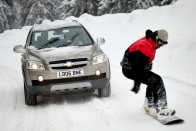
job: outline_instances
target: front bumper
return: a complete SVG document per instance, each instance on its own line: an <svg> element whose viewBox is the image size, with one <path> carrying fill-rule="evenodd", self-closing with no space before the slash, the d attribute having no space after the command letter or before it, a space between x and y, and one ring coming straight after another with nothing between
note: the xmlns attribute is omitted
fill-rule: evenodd
<svg viewBox="0 0 196 131"><path fill-rule="evenodd" d="M73 82L57 83L52 83L47 85L43 84L43 85L41 84L37 86L26 86L27 89L30 94L39 95L41 95L53 93L63 93L75 91L88 90L93 90L101 88L103 88L109 85L110 81L110 79L108 78L101 78L99 79L89 80ZM52 81L54 81L53 79Z"/></svg>

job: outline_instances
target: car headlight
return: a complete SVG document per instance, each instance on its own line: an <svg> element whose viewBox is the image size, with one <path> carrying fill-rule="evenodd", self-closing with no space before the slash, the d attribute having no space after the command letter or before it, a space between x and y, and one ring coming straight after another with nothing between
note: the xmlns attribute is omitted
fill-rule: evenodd
<svg viewBox="0 0 196 131"><path fill-rule="evenodd" d="M37 70L45 70L45 68L42 62L36 61L28 61L26 66L27 66L28 69Z"/></svg>
<svg viewBox="0 0 196 131"><path fill-rule="evenodd" d="M100 55L94 56L93 59L92 65L94 65L102 63L107 61L107 59L106 55L102 54Z"/></svg>

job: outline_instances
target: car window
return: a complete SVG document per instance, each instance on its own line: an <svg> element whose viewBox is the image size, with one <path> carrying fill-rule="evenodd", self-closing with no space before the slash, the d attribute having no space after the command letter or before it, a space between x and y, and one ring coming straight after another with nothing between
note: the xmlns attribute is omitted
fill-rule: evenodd
<svg viewBox="0 0 196 131"><path fill-rule="evenodd" d="M65 27L67 28L62 28L49 30L43 31L34 31L32 34L31 39L30 46L34 46L35 48L40 49L47 48L56 47L73 46L83 46L92 45L93 43L93 41L86 31L83 27Z"/></svg>

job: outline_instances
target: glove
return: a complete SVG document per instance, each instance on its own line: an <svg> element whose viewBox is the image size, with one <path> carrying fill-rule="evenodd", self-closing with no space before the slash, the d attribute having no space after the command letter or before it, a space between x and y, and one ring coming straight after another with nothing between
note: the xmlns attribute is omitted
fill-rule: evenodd
<svg viewBox="0 0 196 131"><path fill-rule="evenodd" d="M137 94L139 92L141 83L137 81L134 81L134 85L132 89L130 90Z"/></svg>
<svg viewBox="0 0 196 131"><path fill-rule="evenodd" d="M140 88L140 86L135 86L130 90L132 91L136 94L139 92Z"/></svg>
<svg viewBox="0 0 196 131"><path fill-rule="evenodd" d="M152 70L152 67L153 63L148 63L148 64L144 66L144 69L148 70Z"/></svg>

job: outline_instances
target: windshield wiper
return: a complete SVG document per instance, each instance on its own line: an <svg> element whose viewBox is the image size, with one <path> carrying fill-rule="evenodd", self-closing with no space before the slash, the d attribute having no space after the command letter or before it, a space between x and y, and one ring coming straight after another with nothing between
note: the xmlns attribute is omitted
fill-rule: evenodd
<svg viewBox="0 0 196 131"><path fill-rule="evenodd" d="M72 41L78 36L78 33L77 33L70 38L72 39L65 42L67 43L63 43L63 44L58 46L57 48L70 45L71 43L72 45Z"/></svg>
<svg viewBox="0 0 196 131"><path fill-rule="evenodd" d="M49 41L39 48L37 49L42 49L47 46L59 40L59 38L57 37L55 38L54 38Z"/></svg>

